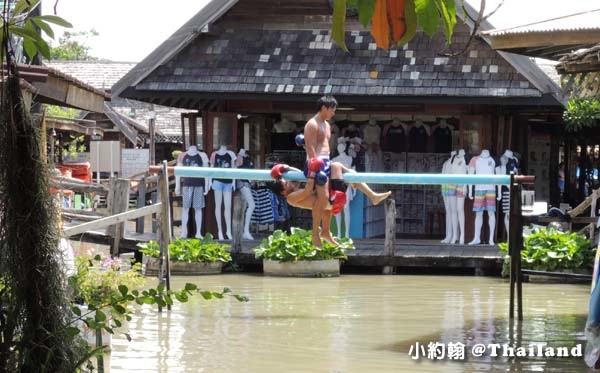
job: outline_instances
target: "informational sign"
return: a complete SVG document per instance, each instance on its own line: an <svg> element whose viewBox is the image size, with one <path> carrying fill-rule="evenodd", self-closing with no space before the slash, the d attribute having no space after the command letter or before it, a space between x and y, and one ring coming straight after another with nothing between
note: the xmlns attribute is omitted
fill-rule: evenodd
<svg viewBox="0 0 600 373"><path fill-rule="evenodd" d="M90 141L90 162L92 166L92 171L98 173L107 173L111 176L117 176L121 174L121 145L119 141Z"/></svg>

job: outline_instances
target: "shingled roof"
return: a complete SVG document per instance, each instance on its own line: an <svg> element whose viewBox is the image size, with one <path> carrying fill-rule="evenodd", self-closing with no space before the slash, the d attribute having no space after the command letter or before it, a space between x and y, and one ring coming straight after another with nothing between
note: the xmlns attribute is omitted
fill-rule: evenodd
<svg viewBox="0 0 600 373"><path fill-rule="evenodd" d="M110 119L132 142L136 143L137 131L148 133L147 123L152 110L156 116L156 129L158 134L165 138L180 140L181 130L181 113L188 111L157 105L153 106L147 103L122 98L113 95L110 103L105 105L105 113ZM73 77L99 90L109 92L112 86L127 74L136 64L129 62L118 62L102 60L68 61L57 60L44 62L48 67Z"/></svg>
<svg viewBox="0 0 600 373"><path fill-rule="evenodd" d="M198 98L250 97L255 98L267 95L272 99L285 99L328 94L344 97L346 102L372 95L382 101L414 101L444 97L446 101L494 103L504 99L513 103L559 105L562 101L561 89L526 57L493 51L482 39L475 40L466 53L455 57L446 57L439 54L445 48L443 36L439 35L431 39L420 33L400 50L385 51L377 48L368 31L357 29L346 33L346 42L350 52L345 53L331 41L330 25L319 29L296 29L291 25L270 23L268 27L256 27L249 23L221 22L215 16L221 16L247 0L221 2L212 1L171 38L164 43L113 87L113 94L146 101L152 92L160 92L167 105L183 105L186 101L177 100L177 96L190 94ZM467 41L470 31L466 24L458 24L455 30L452 49L459 50ZM214 27L211 33L197 33L210 23ZM198 103L187 101L189 106Z"/></svg>

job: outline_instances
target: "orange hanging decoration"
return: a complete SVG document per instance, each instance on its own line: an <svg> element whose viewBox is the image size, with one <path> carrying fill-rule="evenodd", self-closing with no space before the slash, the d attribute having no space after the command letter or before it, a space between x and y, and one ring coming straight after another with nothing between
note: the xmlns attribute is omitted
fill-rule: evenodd
<svg viewBox="0 0 600 373"><path fill-rule="evenodd" d="M405 0L387 0L388 5L389 19L390 24L392 29L392 42L397 43L402 37L406 32L405 9Z"/></svg>
<svg viewBox="0 0 600 373"><path fill-rule="evenodd" d="M389 49L389 41L390 32L387 9L387 0L376 0L374 12L372 19L371 30L371 34L375 40L378 47L387 50Z"/></svg>

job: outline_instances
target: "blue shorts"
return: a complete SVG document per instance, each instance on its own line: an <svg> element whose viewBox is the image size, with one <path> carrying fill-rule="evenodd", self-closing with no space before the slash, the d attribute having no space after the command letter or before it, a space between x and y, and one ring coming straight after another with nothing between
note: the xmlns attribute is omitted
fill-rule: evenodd
<svg viewBox="0 0 600 373"><path fill-rule="evenodd" d="M323 157L317 157L323 161L323 165L320 170L320 171L324 172L327 177L330 178L331 168L330 169L331 162L329 158ZM304 166L304 170L303 170L305 178L306 177L308 177L308 168L307 168L309 160L306 160Z"/></svg>
<svg viewBox="0 0 600 373"><path fill-rule="evenodd" d="M226 192L232 192L233 190L233 183L224 183L220 181L214 180L212 182L212 189L215 190Z"/></svg>

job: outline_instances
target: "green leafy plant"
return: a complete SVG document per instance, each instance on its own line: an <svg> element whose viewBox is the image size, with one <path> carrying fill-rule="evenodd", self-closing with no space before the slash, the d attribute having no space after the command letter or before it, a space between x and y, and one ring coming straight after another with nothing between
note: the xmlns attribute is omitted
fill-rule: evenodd
<svg viewBox="0 0 600 373"><path fill-rule="evenodd" d="M523 251L521 252L522 264L522 269L528 269L546 271L552 271L565 269L569 270L585 268L593 262L594 250L590 248L590 241L583 235L578 233L560 232L552 227L534 229L524 240ZM503 252L508 253L508 243L500 243L499 246ZM505 265L510 257L505 257Z"/></svg>
<svg viewBox="0 0 600 373"><path fill-rule="evenodd" d="M85 135L75 135L69 134L69 141L63 149L62 154L64 158L75 157L79 153L83 153L86 149L85 142Z"/></svg>
<svg viewBox="0 0 600 373"><path fill-rule="evenodd" d="M74 315L72 324L67 327L67 332L75 338L85 327L95 332L97 348L89 352L85 360L89 359L94 355L98 355L98 371L103 372L102 353L106 347L103 343L101 335L102 330L112 334L124 326L125 322L131 320L135 310L134 305L157 305L163 307L173 304L175 300L182 303L188 302L190 296L198 293L206 300L223 298L227 295L232 296L240 302L245 302L249 299L242 295L232 294L230 288L224 288L222 292L217 292L199 289L197 285L188 283L180 290L166 290L162 284L152 288L144 289L145 277L140 274L141 264L130 265L117 259L105 258L98 255L92 258L82 257L76 257L76 273L68 279L74 301L71 309ZM123 332L127 339L131 340L130 334Z"/></svg>
<svg viewBox="0 0 600 373"><path fill-rule="evenodd" d="M341 238L339 246L334 246L324 241L323 248L318 248L312 245L312 232L308 230L292 227L289 236L286 232L279 230L274 231L273 234L263 240L260 246L254 250L256 258L270 260L282 261L283 262L289 261L310 260L347 259L346 250L355 248L352 240L348 238Z"/></svg>
<svg viewBox="0 0 600 373"><path fill-rule="evenodd" d="M565 127L568 132L576 132L582 129L600 125L600 98L578 98L576 97L569 100L567 104L567 108L563 114L563 118L565 122Z"/></svg>
<svg viewBox="0 0 600 373"><path fill-rule="evenodd" d="M169 244L169 254L172 261L189 262L201 262L205 263L212 262L219 262L227 263L231 262L231 256L229 252L230 245L220 243L214 240L211 234L207 233L202 239L184 239L180 238ZM160 254L160 247L156 241L149 241L151 242L138 244L141 252L154 258L158 258Z"/></svg>
<svg viewBox="0 0 600 373"><path fill-rule="evenodd" d="M48 15L32 16L33 12L40 4L40 0L20 0L15 3L9 19L2 17L3 21L8 23L8 35L22 38L23 42L23 49L30 61L39 53L45 58L50 59L51 54L49 45L43 38L40 32L36 31L39 29L49 37L54 40L54 33L49 24L52 24L67 28L72 28L71 24L58 16ZM0 38L5 39L4 28L0 29ZM4 58L5 49L1 49L0 54Z"/></svg>

